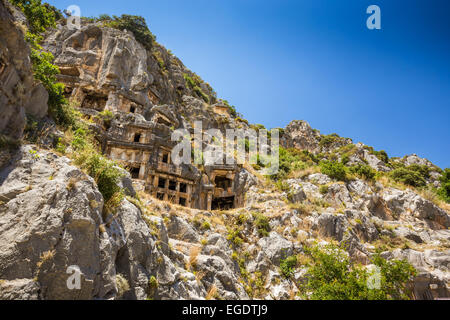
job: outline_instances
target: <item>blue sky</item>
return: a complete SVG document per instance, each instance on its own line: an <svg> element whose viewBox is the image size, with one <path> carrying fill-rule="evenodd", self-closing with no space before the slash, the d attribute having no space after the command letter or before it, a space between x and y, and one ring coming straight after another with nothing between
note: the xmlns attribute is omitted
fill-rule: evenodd
<svg viewBox="0 0 450 320"><path fill-rule="evenodd" d="M325 134L334 133L371 145L377 150L385 149L391 157L416 153L442 167L450 167L450 18L450 1L444 0L327 0L277 0L267 1L245 0L127 0L94 1L78 0L51 0L47 1L62 10L72 4L80 6L83 16L96 16L102 13L119 15L125 13L144 16L152 32L157 36L157 40L181 59L185 65L212 85L220 97L228 100L252 123L260 123L270 127L285 127L292 119L305 120ZM366 25L366 9L371 3L381 7L382 30L367 30Z"/></svg>

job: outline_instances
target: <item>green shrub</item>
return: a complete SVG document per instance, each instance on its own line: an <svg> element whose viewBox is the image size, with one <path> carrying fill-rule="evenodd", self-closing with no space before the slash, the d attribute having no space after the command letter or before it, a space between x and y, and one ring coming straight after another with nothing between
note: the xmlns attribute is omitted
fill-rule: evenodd
<svg viewBox="0 0 450 320"><path fill-rule="evenodd" d="M421 171L419 170L413 170L418 168L414 167L412 170L410 167L403 168L401 167L394 170L390 173L391 177L396 181L399 182L415 187L422 187L426 186L426 181Z"/></svg>
<svg viewBox="0 0 450 320"><path fill-rule="evenodd" d="M327 194L329 190L329 187L326 185L321 185L319 188L319 192L323 195Z"/></svg>
<svg viewBox="0 0 450 320"><path fill-rule="evenodd" d="M74 150L77 151L83 150L87 145L88 144L87 137L87 133L85 129L83 128L78 128L74 133L73 138L71 144Z"/></svg>
<svg viewBox="0 0 450 320"><path fill-rule="evenodd" d="M66 126L71 125L70 121L72 120L65 107L67 102L63 95L64 89L64 84L57 83L56 76L59 72L59 68L53 64L54 57L51 53L45 52L39 43L42 41L42 34L50 28L56 28L56 20L62 16L55 8L47 4L42 4L40 0L10 0L10 2L18 7L23 12L27 19L29 26L25 39L30 45L31 49L30 59L31 59L34 78L42 83L49 95L48 105L49 107L49 113L54 119L57 124Z"/></svg>
<svg viewBox="0 0 450 320"><path fill-rule="evenodd" d="M209 96L204 93L200 87L200 85L202 82L202 80L196 75L195 74L192 78L189 74L185 73L183 74L184 78L188 86L189 87L194 90L195 93L202 98L205 102L209 103Z"/></svg>
<svg viewBox="0 0 450 320"><path fill-rule="evenodd" d="M262 214L261 214L257 213L259 214L254 214L253 216L255 220L254 222L258 232L259 236L263 237L267 237L268 236L271 229L268 218Z"/></svg>
<svg viewBox="0 0 450 320"><path fill-rule="evenodd" d="M335 179L341 181L346 181L347 177L347 173L345 167L342 163L329 161L322 161L320 164L321 172L324 174L328 175L330 178Z"/></svg>
<svg viewBox="0 0 450 320"><path fill-rule="evenodd" d="M202 224L201 229L204 230L210 230L211 228L211 226L209 222L207 221L206 221Z"/></svg>
<svg viewBox="0 0 450 320"><path fill-rule="evenodd" d="M341 163L345 165L350 161L350 158L348 154L344 154L341 159Z"/></svg>
<svg viewBox="0 0 450 320"><path fill-rule="evenodd" d="M233 227L228 229L227 240L231 242L232 242L233 245L238 246L242 245L243 241L241 233L242 229L238 227Z"/></svg>
<svg viewBox="0 0 450 320"><path fill-rule="evenodd" d="M115 194L120 192L121 190L118 184L119 180L123 175L118 169L115 164L115 163L97 153L90 156L87 160L84 165L88 172L88 174L95 178L98 185L99 190L107 201Z"/></svg>
<svg viewBox="0 0 450 320"><path fill-rule="evenodd" d="M396 260L387 261L378 254L374 255L371 262L379 268L379 288L369 288L368 283L372 275L367 269L354 263L342 249L333 245L328 245L324 247L314 246L310 248L305 248L306 254L311 258L306 275L307 282L301 286L304 298L314 300L392 300L409 299L410 295L407 289L407 285L412 279L415 274L415 270L408 262Z"/></svg>
<svg viewBox="0 0 450 320"><path fill-rule="evenodd" d="M308 166L314 165L315 161L314 155L306 151L302 151L295 149L286 149L282 147L279 147L279 169L277 174L270 177L274 180L281 180L287 177L292 171L300 169L304 169Z"/></svg>
<svg viewBox="0 0 450 320"><path fill-rule="evenodd" d="M35 34L39 34L45 32L48 28L56 26L57 10L53 7L47 4L42 4L42 0L10 0L11 3L21 9L25 15L27 19L31 33ZM62 17L59 14L58 17Z"/></svg>
<svg viewBox="0 0 450 320"><path fill-rule="evenodd" d="M374 179L376 175L376 171L371 167L368 165L356 165L358 166L354 166L350 167L350 172L351 172L366 180L372 180Z"/></svg>
<svg viewBox="0 0 450 320"><path fill-rule="evenodd" d="M237 118L238 117L238 113L235 106L230 104L227 100L223 99L219 100L224 103L229 109L230 114L233 118ZM243 119L239 118L242 122L244 122ZM248 121L245 120L247 124L248 124Z"/></svg>
<svg viewBox="0 0 450 320"><path fill-rule="evenodd" d="M332 134L323 136L322 137L319 143L319 146L323 148L327 148L331 146L333 144L340 139L339 135L338 135L335 133Z"/></svg>
<svg viewBox="0 0 450 320"><path fill-rule="evenodd" d="M280 265L281 273L287 278L289 278L294 274L296 266L297 266L297 256L294 255L287 258L283 260L282 259Z"/></svg>
<svg viewBox="0 0 450 320"><path fill-rule="evenodd" d="M373 151L373 154L379 159L385 163L389 163L389 157L387 153L385 152L387 151L382 150L380 151Z"/></svg>
<svg viewBox="0 0 450 320"><path fill-rule="evenodd" d="M409 170L414 171L416 172L425 179L429 179L430 177L430 169L428 166L424 165L413 164L407 167L405 167Z"/></svg>
<svg viewBox="0 0 450 320"><path fill-rule="evenodd" d="M144 46L147 50L151 50L155 41L156 41L156 37L151 33L144 18L140 16L137 16L124 14L119 17L114 15L115 16L110 17L107 15L101 15L97 20L105 22L105 26L121 30L126 30L132 32L136 40Z"/></svg>
<svg viewBox="0 0 450 320"><path fill-rule="evenodd" d="M154 289L158 288L159 285L157 280L155 276L151 276L148 282L148 285L150 289Z"/></svg>
<svg viewBox="0 0 450 320"><path fill-rule="evenodd" d="M441 179L440 177L441 186L438 190L438 194L442 200L443 200L448 203L450 203L450 168L447 168L443 171Z"/></svg>

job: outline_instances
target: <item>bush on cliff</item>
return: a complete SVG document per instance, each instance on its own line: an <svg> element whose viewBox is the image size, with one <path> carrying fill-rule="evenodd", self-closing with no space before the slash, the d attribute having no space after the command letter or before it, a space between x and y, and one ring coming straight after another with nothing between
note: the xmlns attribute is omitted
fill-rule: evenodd
<svg viewBox="0 0 450 320"><path fill-rule="evenodd" d="M441 183L441 187L438 190L438 194L445 202L450 203L450 168L446 168L443 173L441 178L440 179Z"/></svg>
<svg viewBox="0 0 450 320"><path fill-rule="evenodd" d="M424 166L416 165L412 165L407 167L400 167L396 169L391 172L391 176L395 181L399 182L415 187L424 187L427 183L426 179L430 177L429 171L431 170L427 166L423 165Z"/></svg>
<svg viewBox="0 0 450 320"><path fill-rule="evenodd" d="M368 165L358 165L350 167L350 172L355 174L361 178L367 180L372 180L374 179L376 175L376 171L371 167Z"/></svg>
<svg viewBox="0 0 450 320"><path fill-rule="evenodd" d="M60 72L58 67L53 64L54 58L52 54L44 51L40 44L42 40L42 33L51 28L55 28L57 20L62 17L60 12L52 6L47 4L42 4L41 0L10 0L11 3L19 8L24 14L27 19L29 28L26 35L25 40L29 43L31 50L30 58L32 63L32 68L35 80L41 82L46 89L49 95L48 105L49 107L49 113L54 119L56 123L66 127L73 124L71 115L68 113L67 102L63 95L64 85L57 82L56 75Z"/></svg>
<svg viewBox="0 0 450 320"><path fill-rule="evenodd" d="M346 181L347 179L347 174L345 166L341 163L333 161L322 161L320 164L321 169L321 173L322 173L329 176L330 178L335 179L341 181Z"/></svg>
<svg viewBox="0 0 450 320"><path fill-rule="evenodd" d="M119 17L114 15L111 17L107 15L101 15L97 20L105 22L105 26L117 29L122 31L125 30L132 32L136 40L142 44L147 50L151 50L155 41L156 41L156 37L150 31L144 18L140 16L137 16L124 14Z"/></svg>
<svg viewBox="0 0 450 320"><path fill-rule="evenodd" d="M308 257L307 272L305 277L307 281L301 286L303 298L314 300L406 300L410 298L410 293L407 286L417 271L406 261L394 260L388 261L382 258L379 254L375 254L371 261L378 271L372 271L351 261L351 260L343 249L334 245L329 245L325 246L305 247L305 253Z"/></svg>

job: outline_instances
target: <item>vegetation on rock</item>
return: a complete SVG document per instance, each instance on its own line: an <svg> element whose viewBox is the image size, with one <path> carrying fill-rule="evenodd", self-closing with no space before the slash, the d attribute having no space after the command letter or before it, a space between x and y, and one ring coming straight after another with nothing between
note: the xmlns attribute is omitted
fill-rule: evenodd
<svg viewBox="0 0 450 320"><path fill-rule="evenodd" d="M379 274L372 272L366 268L351 261L351 260L343 249L331 244L323 247L317 246L309 247L305 247L305 252L311 261L308 265L306 279L306 283L302 286L303 292L302 296L307 299L316 300L391 300L410 299L410 294L407 286L415 274L415 270L407 261L394 260L388 261L382 258L379 254L375 254L372 260L372 264L378 268ZM373 288L367 284L373 281Z"/></svg>

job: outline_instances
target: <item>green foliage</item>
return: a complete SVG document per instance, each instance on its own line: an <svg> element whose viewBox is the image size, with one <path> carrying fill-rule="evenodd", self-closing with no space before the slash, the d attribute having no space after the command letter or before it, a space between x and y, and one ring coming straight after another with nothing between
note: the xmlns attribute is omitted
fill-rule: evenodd
<svg viewBox="0 0 450 320"><path fill-rule="evenodd" d="M71 144L74 150L77 151L83 150L87 145L88 144L87 137L86 129L79 127L74 133L73 138Z"/></svg>
<svg viewBox="0 0 450 320"><path fill-rule="evenodd" d="M323 195L327 194L329 190L329 187L326 185L321 185L319 188L319 192Z"/></svg>
<svg viewBox="0 0 450 320"><path fill-rule="evenodd" d="M407 167L399 167L391 172L391 176L395 181L399 182L415 187L423 187L427 185L426 181L430 176L428 167L424 165L422 166L415 164Z"/></svg>
<svg viewBox="0 0 450 320"><path fill-rule="evenodd" d="M194 92L202 98L205 102L209 103L209 98L202 90L200 86L200 85L202 82L202 80L196 75L195 74L192 78L189 74L185 73L183 75L186 82L189 87L194 90Z"/></svg>
<svg viewBox="0 0 450 320"><path fill-rule="evenodd" d="M286 178L288 174L296 170L301 170L313 165L319 161L313 154L306 151L302 151L295 149L286 149L280 146L279 151L279 172L275 175L270 177L275 180L280 180Z"/></svg>
<svg viewBox="0 0 450 320"><path fill-rule="evenodd" d="M209 222L207 221L206 221L202 224L201 229L204 230L210 230L211 228L211 226Z"/></svg>
<svg viewBox="0 0 450 320"><path fill-rule="evenodd" d="M118 184L123 175L115 163L98 153L89 146L88 146L75 158L75 163L87 171L90 176L94 178L98 186L99 190L102 194L106 202L113 198L113 196L121 193L122 191Z"/></svg>
<svg viewBox="0 0 450 320"><path fill-rule="evenodd" d="M441 179L440 177L441 186L438 190L438 194L442 200L443 200L448 203L450 203L450 168L447 168L443 171Z"/></svg>
<svg viewBox="0 0 450 320"><path fill-rule="evenodd" d="M333 144L340 139L339 135L338 135L335 133L332 134L323 136L322 137L320 143L319 141L319 146L323 148L323 147L327 148L331 146Z"/></svg>
<svg viewBox="0 0 450 320"><path fill-rule="evenodd" d="M389 157L385 150L377 151L375 151L373 147L368 146L364 146L364 149L368 150L370 154L374 155L380 160L387 164L389 163Z"/></svg>
<svg viewBox="0 0 450 320"><path fill-rule="evenodd" d="M382 150L380 151L374 151L373 154L378 158L385 163L389 163L389 157L387 153L385 152L387 151Z"/></svg>
<svg viewBox="0 0 450 320"><path fill-rule="evenodd" d="M288 257L285 259L281 260L280 265L281 273L287 278L289 278L294 274L296 266L297 266L297 256L293 255L293 256Z"/></svg>
<svg viewBox="0 0 450 320"><path fill-rule="evenodd" d="M111 201L110 207L114 207L122 201L123 195L122 190L118 184L123 176L122 170L115 162L102 155L97 149L95 145L95 139L92 133L84 123L79 120L79 114L74 113L74 123L69 130L73 130L73 134L69 143L73 150L72 156L76 165L77 165L93 178L97 184L98 188L106 202ZM57 145L57 150L64 153L66 152L66 145L60 140ZM66 108L72 108L69 104Z"/></svg>
<svg viewBox="0 0 450 320"><path fill-rule="evenodd" d="M341 163L345 165L350 161L350 158L348 154L344 154L341 159Z"/></svg>
<svg viewBox="0 0 450 320"><path fill-rule="evenodd" d="M241 233L242 229L239 227L236 226L228 229L227 240L231 242L236 246L238 246L242 245L243 241Z"/></svg>
<svg viewBox="0 0 450 320"><path fill-rule="evenodd" d="M235 106L234 105L230 105L230 104L227 100L221 99L220 101L224 103L229 109L230 114L233 118L237 118L239 115L237 111ZM248 120L247 123L248 125Z"/></svg>
<svg viewBox="0 0 450 320"><path fill-rule="evenodd" d="M57 11L51 6L47 4L42 4L42 0L10 0L11 3L19 8L25 15L27 19L31 33L35 34L39 34L45 32L49 28L56 26Z"/></svg>
<svg viewBox="0 0 450 320"><path fill-rule="evenodd" d="M137 41L141 43L147 50L151 50L155 41L156 41L156 37L151 33L144 18L140 16L130 15L124 14L119 17L114 15L111 17L103 13L98 19L99 21L103 21L106 26L117 29L131 31Z"/></svg>
<svg viewBox="0 0 450 320"><path fill-rule="evenodd" d="M409 170L417 172L419 175L425 179L429 179L430 177L430 169L428 166L424 165L413 164L411 165L407 167L405 167Z"/></svg>
<svg viewBox="0 0 450 320"><path fill-rule="evenodd" d="M350 172L351 172L366 180L372 180L374 179L376 175L376 171L371 167L368 165L362 165L361 164L354 166L350 167Z"/></svg>
<svg viewBox="0 0 450 320"><path fill-rule="evenodd" d="M12 3L22 10L26 17L29 24L29 29L25 37L26 41L30 44L31 50L30 58L32 63L32 68L35 79L41 82L46 89L49 95L49 99L48 103L49 109L49 114L52 115L56 123L67 127L73 124L73 120L69 111L66 107L67 102L63 95L64 85L60 83L57 83L56 76L59 72L59 68L53 64L54 57L51 53L45 52L39 43L43 40L41 34L50 28L56 27L55 20L62 15L53 7L47 4L42 4L40 0L10 0Z"/></svg>
<svg viewBox="0 0 450 320"><path fill-rule="evenodd" d="M238 116L236 119L237 122L241 122L246 124L249 125L249 124L248 120L244 119L243 118Z"/></svg>
<svg viewBox="0 0 450 320"><path fill-rule="evenodd" d="M307 282L302 286L303 296L308 299L315 300L390 300L409 299L409 293L406 286L415 274L415 270L408 262L396 260L386 261L377 253L372 260L372 263L379 268L379 274L374 274L367 269L351 261L346 253L339 247L332 245L328 245L324 247L315 246L310 248L305 248L306 254L311 258L306 276ZM379 288L370 288L368 285L369 280L375 276L379 278Z"/></svg>
<svg viewBox="0 0 450 320"><path fill-rule="evenodd" d="M253 213L255 228L256 226L259 236L263 237L267 237L268 236L271 229L268 218L262 214L258 213L255 213L254 215Z"/></svg>
<svg viewBox="0 0 450 320"><path fill-rule="evenodd" d="M42 51L41 47L35 44L31 49L31 53L30 57L32 62L32 67L34 75L34 78L42 83L46 89L49 95L48 105L49 107L49 112L53 117L57 123L66 126L71 125L73 120L66 106L67 102L63 94L64 90L64 85L61 83L57 83L56 75L59 74L59 68L52 63L54 59L53 55L50 53Z"/></svg>
<svg viewBox="0 0 450 320"><path fill-rule="evenodd" d="M342 163L330 161L322 161L320 164L321 172L324 174L328 175L330 178L335 179L341 181L346 181L347 179L347 174L345 166Z"/></svg>
<svg viewBox="0 0 450 320"><path fill-rule="evenodd" d="M290 186L286 181L280 180L275 182L275 186L281 191L284 192L288 192L288 194L291 190L291 188Z"/></svg>
<svg viewBox="0 0 450 320"><path fill-rule="evenodd" d="M155 276L151 276L148 282L148 285L150 289L154 289L158 288L159 285L157 280Z"/></svg>

